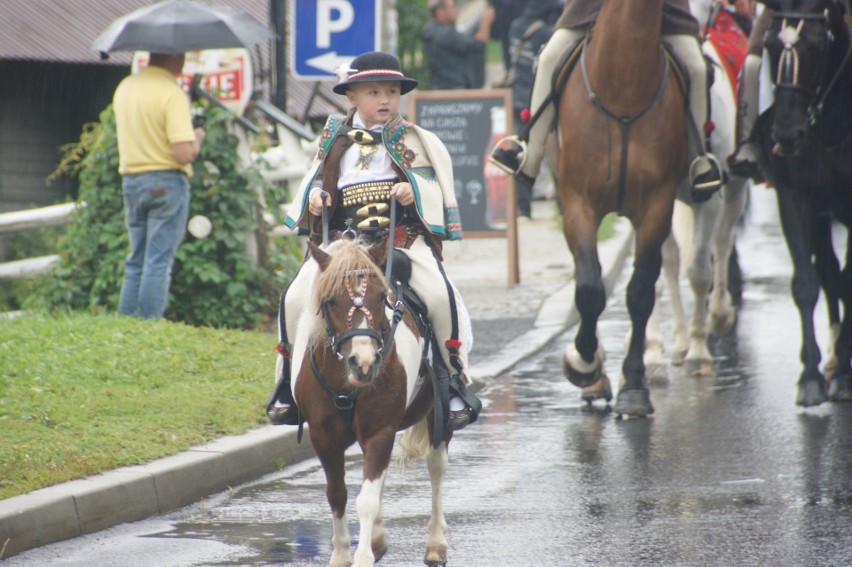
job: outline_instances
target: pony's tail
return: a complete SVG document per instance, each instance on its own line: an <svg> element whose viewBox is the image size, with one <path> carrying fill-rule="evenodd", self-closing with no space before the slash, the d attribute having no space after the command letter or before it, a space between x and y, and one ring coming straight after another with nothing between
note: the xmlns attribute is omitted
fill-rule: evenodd
<svg viewBox="0 0 852 567"><path fill-rule="evenodd" d="M430 450L431 441L426 417L404 431L398 443L397 462L400 467L404 468L410 463L424 459Z"/></svg>

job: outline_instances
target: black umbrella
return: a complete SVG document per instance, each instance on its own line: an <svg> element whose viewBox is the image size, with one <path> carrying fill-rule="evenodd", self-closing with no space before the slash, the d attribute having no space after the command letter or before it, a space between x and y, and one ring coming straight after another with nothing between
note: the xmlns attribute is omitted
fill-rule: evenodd
<svg viewBox="0 0 852 567"><path fill-rule="evenodd" d="M250 15L226 6L204 4L190 0L167 0L137 10L117 19L95 39L91 48L101 52L145 50L150 52L175 54L206 49L245 47L276 36Z"/></svg>

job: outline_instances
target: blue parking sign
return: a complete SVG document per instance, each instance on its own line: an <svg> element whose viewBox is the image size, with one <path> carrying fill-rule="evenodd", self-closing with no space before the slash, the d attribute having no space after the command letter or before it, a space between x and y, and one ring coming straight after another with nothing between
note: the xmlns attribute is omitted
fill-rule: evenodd
<svg viewBox="0 0 852 567"><path fill-rule="evenodd" d="M310 80L335 79L334 69L348 63L356 56L364 52L380 49L380 0L291 0L290 35L291 71L297 78Z"/></svg>

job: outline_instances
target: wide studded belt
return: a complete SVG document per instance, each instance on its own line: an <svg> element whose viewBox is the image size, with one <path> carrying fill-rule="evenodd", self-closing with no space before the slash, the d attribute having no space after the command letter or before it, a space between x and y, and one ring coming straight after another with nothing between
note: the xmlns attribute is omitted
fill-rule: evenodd
<svg viewBox="0 0 852 567"><path fill-rule="evenodd" d="M388 226L390 222L389 214L390 190L397 180L386 180L355 184L342 188L332 221L333 228L356 228L360 230L380 229Z"/></svg>

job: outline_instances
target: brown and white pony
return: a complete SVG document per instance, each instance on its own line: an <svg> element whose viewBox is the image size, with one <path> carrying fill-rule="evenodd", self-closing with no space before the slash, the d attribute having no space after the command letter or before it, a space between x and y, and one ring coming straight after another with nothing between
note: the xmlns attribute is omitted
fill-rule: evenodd
<svg viewBox="0 0 852 567"><path fill-rule="evenodd" d="M309 243L311 258L302 268L312 278L310 302L299 320L293 350L293 367L296 372L294 397L309 427L310 439L327 477L327 498L332 511L333 533L330 567L370 567L387 551L381 509L383 489L397 431L406 430L399 444L408 457L426 457L432 485L433 500L427 534L425 563L433 567L447 562L446 524L441 499L441 486L448 464L447 445L452 435L448 432L436 448L430 442L433 390L423 358L424 351L416 324L408 312L401 320L393 315L401 313L380 269L386 255L386 242L367 248L358 241L339 239L322 248ZM344 451L357 441L363 452L363 482L356 503L360 526L358 544L353 557L346 516L347 494Z"/></svg>

